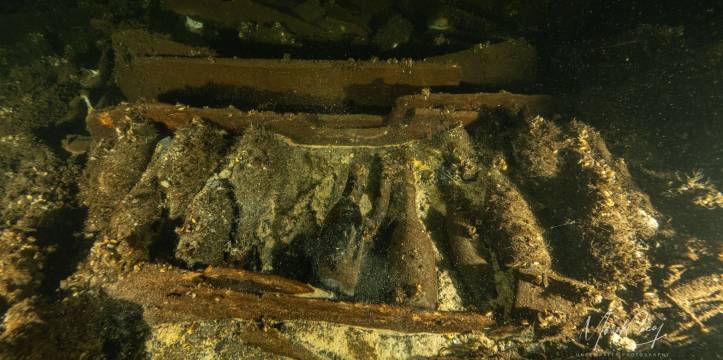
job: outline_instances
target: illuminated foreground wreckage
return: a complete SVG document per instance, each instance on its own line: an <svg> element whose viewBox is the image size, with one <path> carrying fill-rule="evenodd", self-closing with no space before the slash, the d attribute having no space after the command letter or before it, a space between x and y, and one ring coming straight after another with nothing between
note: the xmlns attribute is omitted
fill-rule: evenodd
<svg viewBox="0 0 723 360"><path fill-rule="evenodd" d="M91 112L86 121L93 138L81 197L89 209L86 231L97 236L88 257L68 284L90 283L102 286L110 296L142 305L144 321L154 328L148 345L159 355L199 354L206 351L248 356L281 355L294 358L420 356L515 356L545 351L546 339L578 338L580 326L588 315L601 316L610 310L623 322L629 309L622 308L621 292L643 304L658 301L650 286L645 242L655 234L657 213L632 181L624 162L611 156L598 132L581 122L559 120L551 97L500 93L453 94L429 91L441 87L452 93L466 70L447 62L334 61L219 59L210 50L192 48L146 33L128 32L115 35L117 83L133 102ZM153 101L187 97L198 99L200 95L240 97L247 101L270 98L275 106L323 108L326 113L241 110L234 107L197 107ZM338 108L392 108L386 114L335 114ZM605 338L606 343L629 349L630 338Z"/></svg>

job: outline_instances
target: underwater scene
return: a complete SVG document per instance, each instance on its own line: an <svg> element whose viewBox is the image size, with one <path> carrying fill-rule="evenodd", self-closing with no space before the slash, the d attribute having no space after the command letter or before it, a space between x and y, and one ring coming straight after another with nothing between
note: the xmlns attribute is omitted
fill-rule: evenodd
<svg viewBox="0 0 723 360"><path fill-rule="evenodd" d="M559 359L604 358L723 359L723 5L720 1L584 0L368 0L32 0L0 2L0 359Z"/></svg>

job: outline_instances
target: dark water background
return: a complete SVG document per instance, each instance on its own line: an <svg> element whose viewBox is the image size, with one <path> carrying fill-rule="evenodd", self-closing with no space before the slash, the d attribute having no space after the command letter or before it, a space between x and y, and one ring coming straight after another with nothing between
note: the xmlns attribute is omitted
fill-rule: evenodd
<svg viewBox="0 0 723 360"><path fill-rule="evenodd" d="M0 46L0 75L6 76L15 67L29 64L43 57L56 56L66 60L75 69L97 69L103 55L109 51L109 38L114 30L130 27L142 27L172 35L175 39L210 45L221 55L251 57L279 57L332 59L409 57L420 58L466 48L475 43L512 38L525 38L536 48L539 56L538 81L503 88L509 91L552 94L561 97L571 113L612 135L613 147L628 148L637 145L624 141L618 144L614 141L632 132L650 148L630 150L640 157L649 151L653 158L681 171L701 170L718 183L721 177L721 132L720 119L722 90L720 60L722 28L721 4L716 1L516 1L431 1L421 5L412 1L392 2L378 1L376 7L381 8L396 4L374 18L382 19L401 14L415 26L408 42L391 51L382 50L372 42L365 44L306 42L303 47L240 42L234 30L216 28L211 35L197 36L184 29L182 18L161 9L155 1L5 1L0 4ZM468 23L456 27L460 30L445 34L449 42L441 46L432 44L437 33L428 32L428 24L435 10L446 5L461 9L485 27L478 30ZM110 98L112 84L92 94L93 102L107 94L109 105L121 97ZM493 88L476 88L470 90L501 90ZM381 26L383 19L371 24ZM343 5L355 2L339 2Z"/></svg>

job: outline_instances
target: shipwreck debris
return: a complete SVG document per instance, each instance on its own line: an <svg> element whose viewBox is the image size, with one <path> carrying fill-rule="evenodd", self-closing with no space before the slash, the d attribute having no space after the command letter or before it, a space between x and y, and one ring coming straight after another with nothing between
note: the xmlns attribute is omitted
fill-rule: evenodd
<svg viewBox="0 0 723 360"><path fill-rule="evenodd" d="M376 227L365 221L361 203L367 189L369 170L366 166L359 164L353 164L351 169L343 195L330 211L320 232L318 241L312 255L315 259L313 263L316 276L320 282L330 289L336 290L346 295L353 296L357 285L361 268Z"/></svg>
<svg viewBox="0 0 723 360"><path fill-rule="evenodd" d="M160 6L177 14L200 19L214 23L222 27L233 29L241 29L245 26L251 25L266 28L276 28L280 32L286 32L288 37L317 42L329 42L347 39L354 41L362 41L367 37L368 30L365 24L346 21L340 18L335 18L325 14L326 10L319 6L304 6L300 5L293 8L296 16L263 4L257 1L247 0L228 1L212 0L201 3L193 0L163 0Z"/></svg>
<svg viewBox="0 0 723 360"><path fill-rule="evenodd" d="M475 306L482 306L486 300L493 297L495 292L494 285L494 270L476 225L475 218L470 212L469 206L460 193L462 191L455 187L449 190L449 200L445 222L448 240L454 262L459 271L467 293L469 293Z"/></svg>
<svg viewBox="0 0 723 360"><path fill-rule="evenodd" d="M420 93L423 88L445 86L457 86L460 82L460 70L456 65L407 60L381 61L253 59L221 58L214 57L214 51L204 48L193 48L156 35L133 30L116 33L113 37L113 43L116 54L115 76L118 86L130 100L146 99L151 100L180 97L184 94L202 94L206 97L212 96L232 96L231 101L255 104L257 108L268 102L276 106L321 107L342 109L349 106L364 107L389 107L398 96Z"/></svg>
<svg viewBox="0 0 723 360"><path fill-rule="evenodd" d="M480 43L468 49L453 53L428 58L427 61L457 65L460 69L462 82L476 85L497 86L525 84L535 81L537 74L537 52L531 44L522 39L511 39L496 43Z"/></svg>
<svg viewBox="0 0 723 360"><path fill-rule="evenodd" d="M116 68L116 80L124 94L131 100L180 97L181 92L195 92L233 91L237 101L259 104L269 102L280 105L337 107L350 106L389 106L396 97L420 92L422 88L437 86L457 86L459 82L459 69L453 65L426 63L421 62L410 65L403 62L389 62L330 60L302 60L286 61L282 59L248 59L160 57L133 58L128 64L118 64Z"/></svg>
<svg viewBox="0 0 723 360"><path fill-rule="evenodd" d="M108 286L107 290L110 295L142 305L144 309L144 318L150 324L170 322L235 318L252 320L262 318L280 320L306 319L406 332L450 332L479 331L495 327L495 320L487 316L475 313L425 311L395 306L340 302L302 297L290 293L299 292L300 284L280 277L257 274L250 276L243 275L247 290L256 287L252 293L238 289L208 283L201 277L216 276L203 273L188 272L176 269L163 269L146 265L141 272L132 273L123 280ZM216 274L227 270L215 269L209 273Z"/></svg>
<svg viewBox="0 0 723 360"><path fill-rule="evenodd" d="M396 302L427 309L436 309L438 301L437 297L438 291L436 257L436 253L433 242L417 214L416 195L416 188L413 171L410 164L399 170L402 174L398 201L402 204L402 213L394 225L394 229L390 239L388 264L391 268L390 273L392 278L394 297Z"/></svg>
<svg viewBox="0 0 723 360"><path fill-rule="evenodd" d="M138 30L126 30L115 33L112 38L116 56L114 73L116 82L126 97L133 101L143 99L170 102L187 99L216 103L253 104L254 109L273 109L291 107L304 109L321 108L325 112L353 109L381 109L391 107L399 97L420 93L424 88L455 88L463 83L496 87L529 83L535 80L537 56L534 48L523 40L508 40L497 43L485 43L463 51L422 60L404 59L374 60L329 60L238 58L220 57L213 49L190 46L172 41L167 37Z"/></svg>
<svg viewBox="0 0 723 360"><path fill-rule="evenodd" d="M520 115L553 113L556 107L552 98L540 95L519 95L502 93L416 95L401 97L396 100L396 105L387 116L350 114L340 114L280 113L264 111L243 111L232 107L224 108L198 108L181 105L176 106L154 103L121 104L117 107L91 113L87 119L87 125L94 137L110 136L120 124L126 122L125 118L131 113L163 124L172 129L183 127L195 118L201 118L216 124L234 134L242 134L247 127L256 126L287 137L295 144L309 145L362 146L392 146L430 137L436 133L453 127L459 124L469 125L485 118L480 110L503 111Z"/></svg>

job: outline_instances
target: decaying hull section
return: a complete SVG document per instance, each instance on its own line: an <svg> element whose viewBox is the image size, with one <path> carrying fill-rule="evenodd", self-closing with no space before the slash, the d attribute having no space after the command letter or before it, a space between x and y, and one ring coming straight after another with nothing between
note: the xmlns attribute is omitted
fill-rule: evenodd
<svg viewBox="0 0 723 360"><path fill-rule="evenodd" d="M82 197L89 208L88 227L98 238L83 269L72 281L110 284L109 293L142 305L151 323L167 321L215 321L226 317L281 322L307 320L400 331L451 332L500 327L494 324L508 316L544 317L546 328L570 329L600 303L616 300L616 290L626 286L647 290L647 263L640 241L656 231L645 217L656 213L635 187L601 143L581 139L597 137L594 130L575 122L564 128L550 119L556 108L551 98L500 93L480 94L422 94L400 98L387 116L361 115L288 114L146 103L126 104L93 112L86 120L94 138ZM284 277L265 279L263 285L247 279L213 280L199 271L208 265L233 274L233 267ZM565 185L570 192L585 192L580 198L562 205L553 194L530 199L529 188ZM589 273L572 273L552 259L573 246L576 254L589 260ZM565 222L564 213L591 207L571 232L551 237L550 226ZM303 293L276 293L288 278L308 284ZM365 306L375 320L361 320L349 306ZM561 206L559 214L548 215L538 200ZM116 157L128 155L134 164L146 163L135 171L117 166L131 161ZM619 198L607 200L608 186L616 186ZM480 315L499 309L503 317L492 318ZM204 303L202 312L183 310ZM627 250L601 253L608 246ZM188 318L171 320L175 314L187 314ZM588 179L569 185L569 178ZM582 161L586 156L595 159L591 165ZM444 309L462 309L469 312L448 312ZM416 324L430 315L430 323ZM595 171L614 172L605 177Z"/></svg>
<svg viewBox="0 0 723 360"><path fill-rule="evenodd" d="M113 35L115 84L131 102L90 110L85 120L92 138L83 144L62 143L72 154L87 156L78 199L87 210L82 235L88 242L87 256L61 285L71 299L44 312L35 312L39 300L31 297L45 280L39 275L49 256L24 229L2 229L2 244L13 264L0 263L0 269L13 280L0 283L8 309L8 344L22 348L23 334L36 332L44 322L60 327L64 311L89 321L108 339L144 338L146 349L160 358L199 357L206 353L229 357L350 358L389 358L403 346L408 357L524 357L579 346L580 329L590 317L611 314L615 326L622 326L653 309L662 299L680 308L691 320L671 335L681 340L694 328L709 331L703 322L714 317L720 293L720 277L701 277L657 291L652 288L650 250L661 217L633 180L624 161L612 155L598 131L581 121L562 119L555 99L542 95L466 91L465 85L511 84L534 76L534 50L525 42L503 41L421 61L249 59L222 57L211 49L192 47L141 31L125 30ZM163 5L178 13L234 24L237 19L208 12L189 1L163 1ZM293 17L285 24L308 36L332 35ZM516 69L487 67L497 55L523 58ZM635 340L605 335L607 348L629 349ZM253 2L239 1L215 5L260 12ZM89 297L109 304L83 314L83 303ZM118 346L122 357L142 353L139 347ZM28 215L16 223L31 227L40 221ZM648 316L635 324L642 329L655 324ZM709 292L700 293L702 281L715 284ZM23 139L3 138L1 144L23 143ZM44 205L42 197L30 198L23 201ZM88 350L114 345L88 343ZM12 320L32 317L26 324ZM359 27L352 37L367 31Z"/></svg>

